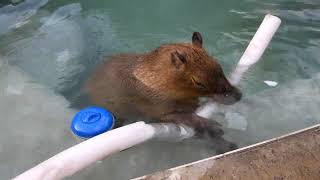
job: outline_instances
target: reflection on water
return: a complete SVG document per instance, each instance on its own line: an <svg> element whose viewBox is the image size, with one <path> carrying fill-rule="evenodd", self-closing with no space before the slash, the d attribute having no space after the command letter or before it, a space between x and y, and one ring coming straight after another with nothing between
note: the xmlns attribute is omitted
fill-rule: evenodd
<svg viewBox="0 0 320 180"><path fill-rule="evenodd" d="M82 83L92 71L94 66L101 61L102 57L121 52L145 52L158 46L163 43L189 41L191 31L200 31L204 37L206 49L217 58L227 72L231 71L265 14L269 12L280 17L283 23L261 61L247 75L241 86L245 96L244 100L236 105L225 109L227 116L214 116L227 125L238 119L247 124L234 124L230 127L241 126L240 130L227 130L226 138L236 141L242 146L273 137L320 122L320 115L317 110L320 105L320 79L318 74L320 67L320 4L318 0L292 1L287 0L281 1L230 0L226 2L181 0L175 1L141 1L128 4L113 0L109 1L95 0L90 1L78 0L57 0L53 1L43 0L25 0L0 2L0 74L0 111L2 115L0 141L0 174L6 179L15 175L67 147L78 142L73 138L68 129L73 110L68 107L70 103L75 105L81 92ZM76 175L72 179L126 179L210 156L215 153L215 149L204 139L193 139L178 143L152 142L123 152L105 160ZM276 88L264 84L265 80L280 82Z"/></svg>

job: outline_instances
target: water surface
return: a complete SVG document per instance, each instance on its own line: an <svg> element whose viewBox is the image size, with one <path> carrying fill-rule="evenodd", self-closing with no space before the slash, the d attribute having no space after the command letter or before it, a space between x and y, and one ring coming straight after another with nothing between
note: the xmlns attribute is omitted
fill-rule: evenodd
<svg viewBox="0 0 320 180"><path fill-rule="evenodd" d="M75 110L69 107L77 103L82 84L103 57L121 52L146 52L164 43L190 41L192 32L197 31L201 32L204 38L204 45L210 54L218 58L226 72L230 72L235 65L266 13L277 15L282 19L282 25L259 63L249 72L241 84L241 88L245 95L243 100L236 105L226 109L226 116L218 117L227 126L234 121L247 123L244 130L231 130L226 132L226 138L235 141L241 146L247 145L277 136L318 123L320 119L320 80L319 76L320 62L320 2L316 0L277 1L273 0L262 1L252 0L232 0L220 2L207 0L199 2L189 0L135 1L122 2L114 0L24 0L18 1L2 1L0 5L0 111L2 115L0 130L0 173L2 178L7 179L16 175L68 147L79 142L70 132L69 124ZM127 150L106 159L77 174L69 179L127 179L215 155L215 148L206 140L187 140L179 143L153 142ZM279 85L271 88L262 82L266 80L278 81Z"/></svg>

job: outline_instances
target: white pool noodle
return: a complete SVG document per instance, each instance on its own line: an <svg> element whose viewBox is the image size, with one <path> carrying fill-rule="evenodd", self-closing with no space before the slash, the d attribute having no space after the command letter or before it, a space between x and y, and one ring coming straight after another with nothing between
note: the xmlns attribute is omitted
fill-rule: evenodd
<svg viewBox="0 0 320 180"><path fill-rule="evenodd" d="M264 18L262 22L254 36L240 59L236 67L229 77L230 83L234 85L238 85L244 73L261 58L261 57L271 40L281 23L281 21L278 17L268 14ZM219 108L217 104L213 102L209 102L197 109L196 114L200 116L205 118L209 118L212 114L218 110Z"/></svg>
<svg viewBox="0 0 320 180"><path fill-rule="evenodd" d="M152 138L155 133L155 129L150 125L146 124L143 122L137 122L132 124L115 129L99 135L92 138L76 145L56 155L18 176L13 180L55 180L64 178L72 175L78 171L104 158L109 155L126 149L136 145L144 142Z"/></svg>
<svg viewBox="0 0 320 180"><path fill-rule="evenodd" d="M267 14L263 20L260 26L240 59L235 69L231 74L229 78L231 84L236 85L239 83L244 73L253 65L260 59L275 33L279 27L281 23L281 21L278 17L268 14Z"/></svg>

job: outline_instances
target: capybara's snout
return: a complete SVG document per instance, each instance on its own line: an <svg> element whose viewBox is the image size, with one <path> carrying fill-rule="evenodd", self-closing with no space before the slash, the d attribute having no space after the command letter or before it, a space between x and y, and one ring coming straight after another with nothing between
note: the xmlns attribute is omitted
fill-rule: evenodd
<svg viewBox="0 0 320 180"><path fill-rule="evenodd" d="M241 100L242 96L242 92L236 87L231 87L233 88L229 91L223 92L224 93L214 95L214 99L219 103L227 105L230 105L235 103Z"/></svg>

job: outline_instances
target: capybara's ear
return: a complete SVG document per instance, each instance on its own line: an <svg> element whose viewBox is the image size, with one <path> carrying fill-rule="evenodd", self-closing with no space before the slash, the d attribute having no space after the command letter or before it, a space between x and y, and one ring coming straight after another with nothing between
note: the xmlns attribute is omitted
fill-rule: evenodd
<svg viewBox="0 0 320 180"><path fill-rule="evenodd" d="M202 47L202 44L203 42L201 34L198 32L194 32L192 38L192 44L198 46L198 47Z"/></svg>
<svg viewBox="0 0 320 180"><path fill-rule="evenodd" d="M182 69L180 68L183 67L187 62L186 56L184 54L177 52L179 51L174 51L176 52L171 53L171 61L174 66L178 69Z"/></svg>

